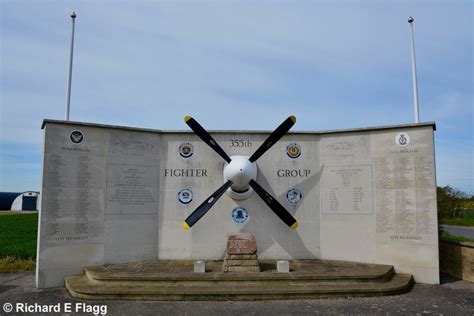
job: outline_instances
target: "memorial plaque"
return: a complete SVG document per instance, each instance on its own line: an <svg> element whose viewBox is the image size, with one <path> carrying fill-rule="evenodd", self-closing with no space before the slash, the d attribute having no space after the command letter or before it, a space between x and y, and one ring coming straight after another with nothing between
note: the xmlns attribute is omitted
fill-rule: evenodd
<svg viewBox="0 0 474 316"><path fill-rule="evenodd" d="M158 180L158 167L151 166L120 164L109 164L107 172L107 214L152 214L157 212Z"/></svg>
<svg viewBox="0 0 474 316"><path fill-rule="evenodd" d="M237 254L247 255L256 254L257 250L256 240L254 236L250 234L240 233L238 234L229 234L228 237L226 251L227 249L227 254L232 255L239 255Z"/></svg>

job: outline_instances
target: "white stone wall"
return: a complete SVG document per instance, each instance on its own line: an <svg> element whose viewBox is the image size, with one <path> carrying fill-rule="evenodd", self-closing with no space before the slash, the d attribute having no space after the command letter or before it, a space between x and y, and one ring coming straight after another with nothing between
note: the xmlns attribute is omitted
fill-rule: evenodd
<svg viewBox="0 0 474 316"><path fill-rule="evenodd" d="M437 216L435 167L433 139L433 128L429 126L421 127L365 131L367 132L320 135L320 154L322 174L321 189L321 254L322 258L394 265L397 272L413 274L417 282L439 284ZM410 142L402 147L396 143L396 136L400 133L409 134ZM334 199L340 203L336 208Z"/></svg>
<svg viewBox="0 0 474 316"><path fill-rule="evenodd" d="M256 236L259 257L267 259L306 259L317 258L393 264L399 272L413 273L417 282L438 283L438 266L435 171L432 125L406 126L389 129L370 129L333 133L289 133L257 161L258 169L257 181L284 205L300 223L297 230L289 229L254 192L248 200L236 201L225 194L204 217L189 230L184 230L180 224L189 214L222 184L223 160L192 133L149 131L51 121L45 123L44 164L38 247L37 287L62 286L64 276L81 273L83 266L151 259L223 259L226 234L230 232L250 232ZM213 137L229 155L252 155L269 133L233 132L214 132ZM246 208L250 216L245 223L234 223L231 211L238 206ZM295 187L303 193L300 205L293 206L287 201L286 192ZM184 188L192 189L194 197L190 204L181 204L178 199L178 192ZM180 144L190 142L195 151L191 158L180 157L178 150ZM296 142L301 148L301 156L295 159L287 157L286 146ZM411 141L405 146L396 145L396 135L406 133ZM71 131L80 131L83 135L83 141L75 145L70 139Z"/></svg>

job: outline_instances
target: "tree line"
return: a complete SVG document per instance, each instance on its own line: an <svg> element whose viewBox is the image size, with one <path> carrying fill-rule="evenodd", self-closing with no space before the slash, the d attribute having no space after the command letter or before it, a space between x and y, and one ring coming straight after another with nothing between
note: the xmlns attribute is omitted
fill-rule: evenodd
<svg viewBox="0 0 474 316"><path fill-rule="evenodd" d="M443 187L437 187L437 199L439 218L456 218L468 216L474 216L474 195L470 195L457 189L453 188L448 185Z"/></svg>

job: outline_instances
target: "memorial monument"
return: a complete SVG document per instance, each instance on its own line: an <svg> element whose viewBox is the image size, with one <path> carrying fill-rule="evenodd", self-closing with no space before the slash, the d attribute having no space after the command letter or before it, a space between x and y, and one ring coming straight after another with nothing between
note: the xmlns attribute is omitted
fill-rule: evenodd
<svg viewBox="0 0 474 316"><path fill-rule="evenodd" d="M223 264L223 272L261 272L257 255L257 243L255 238L253 235L246 233L240 233L238 234L229 234L227 243L226 252Z"/></svg>
<svg viewBox="0 0 474 316"><path fill-rule="evenodd" d="M209 131L208 144L191 131L165 131L66 121L45 120L43 124L44 134L44 153L37 261L37 287L44 288L63 285L65 277L82 273L84 267L107 264L122 264L145 260L225 260L227 234L240 232L253 234L258 242L258 260L328 259L372 264L393 265L397 272L412 274L417 282L439 284L438 247L434 138L435 123L424 123L318 132L283 132L249 168L239 168L234 172L233 159L245 165L273 133L262 131ZM225 159L214 144L218 145L231 161ZM201 214L206 203L211 205ZM187 118L189 124L196 120Z"/></svg>

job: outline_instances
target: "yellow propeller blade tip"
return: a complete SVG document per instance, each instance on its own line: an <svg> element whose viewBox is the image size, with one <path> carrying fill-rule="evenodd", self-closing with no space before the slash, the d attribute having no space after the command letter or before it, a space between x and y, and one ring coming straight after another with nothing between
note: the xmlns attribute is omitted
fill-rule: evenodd
<svg viewBox="0 0 474 316"><path fill-rule="evenodd" d="M288 117L294 122L292 123L296 123L296 118L297 117L293 116Z"/></svg>
<svg viewBox="0 0 474 316"><path fill-rule="evenodd" d="M189 121L192 117L190 116L185 116L184 119L185 122Z"/></svg>
<svg viewBox="0 0 474 316"><path fill-rule="evenodd" d="M292 225L291 226L292 229L296 229L298 226L299 225L298 222L296 222Z"/></svg>
<svg viewBox="0 0 474 316"><path fill-rule="evenodd" d="M184 229L188 230L190 227L186 222L182 222L182 225Z"/></svg>

